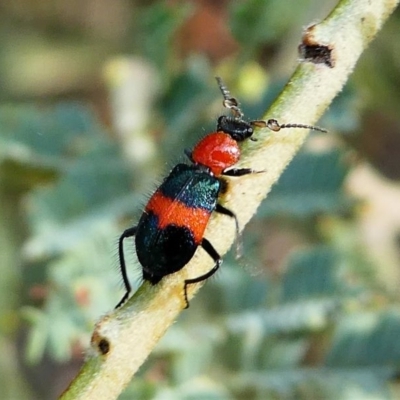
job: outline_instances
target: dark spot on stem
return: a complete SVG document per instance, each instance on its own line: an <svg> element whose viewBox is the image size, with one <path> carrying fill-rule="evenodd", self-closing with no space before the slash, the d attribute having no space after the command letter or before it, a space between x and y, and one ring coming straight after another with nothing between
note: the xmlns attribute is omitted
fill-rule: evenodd
<svg viewBox="0 0 400 400"><path fill-rule="evenodd" d="M324 64L332 69L334 67L334 63L331 54L332 50L328 46L318 45L305 45L304 43L299 46L300 57L305 61L311 62L315 64Z"/></svg>
<svg viewBox="0 0 400 400"><path fill-rule="evenodd" d="M98 346L98 348L99 350L102 355L106 355L110 350L110 344L108 340L104 338L103 338L99 341Z"/></svg>
<svg viewBox="0 0 400 400"><path fill-rule="evenodd" d="M304 61L311 62L315 64L324 64L332 69L335 65L335 61L332 53L333 47L328 45L324 45L319 42L317 37L317 33L318 25L312 25L306 29L303 35L302 42L299 46L299 52L300 56Z"/></svg>

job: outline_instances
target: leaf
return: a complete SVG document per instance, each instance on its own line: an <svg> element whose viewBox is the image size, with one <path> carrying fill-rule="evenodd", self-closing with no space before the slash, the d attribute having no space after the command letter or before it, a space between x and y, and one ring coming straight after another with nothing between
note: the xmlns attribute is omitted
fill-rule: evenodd
<svg viewBox="0 0 400 400"><path fill-rule="evenodd" d="M360 366L392 365L396 366L400 365L400 344L398 340L400 333L400 314L397 310L391 309L384 312L367 312L353 313L345 317L340 321L334 334L332 346L325 359L325 365L329 367L343 367L350 368Z"/></svg>
<svg viewBox="0 0 400 400"><path fill-rule="evenodd" d="M347 197L343 191L343 182L347 175L349 168L343 161L341 152L335 150L318 154L303 152L296 156L282 175L279 180L270 193L267 201L262 204L259 211L259 215L263 217L275 215L290 215L302 218L308 217L322 213L342 213L349 209L353 202Z"/></svg>
<svg viewBox="0 0 400 400"><path fill-rule="evenodd" d="M325 298L338 296L342 294L344 290L343 283L340 279L339 258L337 251L326 246L316 246L310 250L294 252L289 261L286 273L283 278L281 296L281 302L292 302L316 298Z"/></svg>
<svg viewBox="0 0 400 400"><path fill-rule="evenodd" d="M277 371L259 372L247 372L236 374L234 379L229 382L230 386L237 390L242 392L247 390L257 394L259 398L295 398L301 400L306 400L311 398L332 399L345 399L350 400L355 399L368 398L391 399L390 393L387 383L393 372L393 368L389 366L381 366L379 367L369 368L339 369L331 368L327 369L319 368L304 368L282 369Z"/></svg>

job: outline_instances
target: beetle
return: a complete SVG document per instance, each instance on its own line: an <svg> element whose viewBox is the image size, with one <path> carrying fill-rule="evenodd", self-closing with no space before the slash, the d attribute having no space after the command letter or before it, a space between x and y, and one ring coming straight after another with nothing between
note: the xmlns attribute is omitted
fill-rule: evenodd
<svg viewBox="0 0 400 400"><path fill-rule="evenodd" d="M260 121L245 121L237 100L233 98L221 79L217 77L217 82L224 98L223 105L232 112L232 116L223 115L218 118L216 131L207 135L197 143L191 152L185 152L191 162L190 166L182 163L175 166L148 201L137 225L125 230L120 237L118 250L121 272L126 292L116 308L122 305L128 297L131 289L127 274L123 245L126 239L134 237L137 257L142 267L143 279L155 286L164 277L179 271L192 259L198 247L202 247L214 262L213 268L200 276L184 280L184 296L187 309L189 305L187 295L187 286L208 279L217 271L222 262L221 257L209 240L203 236L213 211L234 219L237 236L239 232L239 225L235 214L220 203L220 196L227 191L226 177L238 177L258 172L248 168L233 168L240 158L239 142L252 138L254 127L267 127L275 132L283 128L297 127L325 131L319 128L300 124L290 124L280 125L276 120Z"/></svg>

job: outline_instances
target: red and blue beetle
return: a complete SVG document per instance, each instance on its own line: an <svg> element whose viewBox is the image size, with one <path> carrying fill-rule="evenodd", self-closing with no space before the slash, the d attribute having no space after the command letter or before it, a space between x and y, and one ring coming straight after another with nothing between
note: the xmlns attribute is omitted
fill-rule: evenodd
<svg viewBox="0 0 400 400"><path fill-rule="evenodd" d="M315 127L299 124L279 125L276 120L260 121L243 121L243 114L236 99L232 97L221 79L217 77L217 81L224 98L223 105L232 111L233 116L219 116L217 123L217 130L209 134L197 143L192 152L185 152L192 164L177 164L149 200L137 225L124 231L119 240L119 258L121 272L126 292L117 307L123 304L128 297L131 289L127 274L123 248L124 239L135 237L136 253L143 270L143 279L155 285L165 276L179 271L191 260L200 245L214 261L214 267L204 274L184 281L184 294L187 308L189 304L187 297L187 286L205 280L213 275L221 265L222 259L208 239L203 236L212 213L217 212L234 219L238 235L239 227L235 214L220 203L220 196L227 191L227 182L224 177L237 177L257 172L249 168L234 168L240 157L240 149L238 143L252 137L255 127L267 127L274 131L292 127L323 130Z"/></svg>

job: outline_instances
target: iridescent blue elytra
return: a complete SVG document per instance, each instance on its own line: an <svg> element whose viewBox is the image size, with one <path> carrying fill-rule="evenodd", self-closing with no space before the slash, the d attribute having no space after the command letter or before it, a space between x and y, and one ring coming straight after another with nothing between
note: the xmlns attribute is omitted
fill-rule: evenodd
<svg viewBox="0 0 400 400"><path fill-rule="evenodd" d="M221 182L215 176L211 175L208 169L197 165L179 164L173 168L168 177L163 182L157 191L167 198L177 199L190 208L201 208L211 213L215 208L221 187Z"/></svg>
<svg viewBox="0 0 400 400"><path fill-rule="evenodd" d="M150 199L139 221L135 237L136 250L138 258L143 268L143 278L154 284L158 283L166 274L167 270L169 274L180 270L190 261L201 242L209 219L217 204L217 200L221 189L221 182L205 170L195 165L180 164L175 167Z"/></svg>

